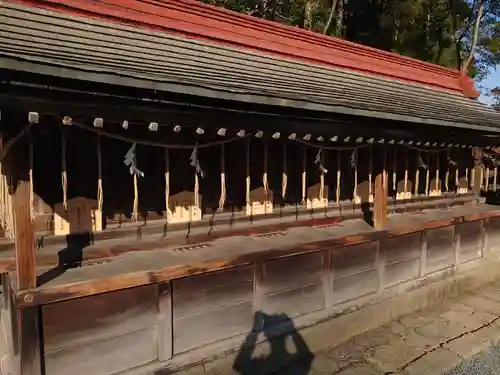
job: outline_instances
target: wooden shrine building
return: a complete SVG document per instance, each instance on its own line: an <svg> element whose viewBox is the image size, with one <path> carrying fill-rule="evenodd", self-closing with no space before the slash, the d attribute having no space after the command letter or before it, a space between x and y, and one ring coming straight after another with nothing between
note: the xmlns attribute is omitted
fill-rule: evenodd
<svg viewBox="0 0 500 375"><path fill-rule="evenodd" d="M258 322L251 334L258 335L260 329L286 327L283 317L301 327L407 289L420 282L500 252L493 239L500 233L500 210L480 198L500 185L496 156L487 150L500 145L500 114L479 102L472 80L461 72L217 8L192 0L11 0L0 2L0 172L0 222L4 238L0 242L0 270L3 288L2 325L10 351L0 362L4 372L26 375L102 375L154 373L163 368L176 369L237 348L252 326L256 312L279 317Z"/></svg>

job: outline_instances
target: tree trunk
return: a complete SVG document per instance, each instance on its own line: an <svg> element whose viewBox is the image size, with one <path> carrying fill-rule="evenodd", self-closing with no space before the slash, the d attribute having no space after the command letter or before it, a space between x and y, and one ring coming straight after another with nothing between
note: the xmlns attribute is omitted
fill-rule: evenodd
<svg viewBox="0 0 500 375"><path fill-rule="evenodd" d="M277 8L277 0L264 0L264 18L271 20L275 20Z"/></svg>
<svg viewBox="0 0 500 375"><path fill-rule="evenodd" d="M469 53L467 57L464 61L460 69L465 72L468 70L473 59L475 51L477 46L479 35L480 24L483 16L485 7L484 0L480 0L478 4L479 6L477 13L473 31L472 36L471 47Z"/></svg>
<svg viewBox="0 0 500 375"><path fill-rule="evenodd" d="M338 36L342 36L343 34L343 27L344 7L344 2L343 0L339 0L338 5L338 9L336 21L336 35Z"/></svg>
<svg viewBox="0 0 500 375"><path fill-rule="evenodd" d="M337 9L337 4L338 0L333 0L328 19L323 31L323 34L327 34L329 29L331 26L335 13L336 7Z"/></svg>
<svg viewBox="0 0 500 375"><path fill-rule="evenodd" d="M313 14L315 6L315 0L307 0L305 6L305 7L304 28L307 29L311 30L313 26Z"/></svg>

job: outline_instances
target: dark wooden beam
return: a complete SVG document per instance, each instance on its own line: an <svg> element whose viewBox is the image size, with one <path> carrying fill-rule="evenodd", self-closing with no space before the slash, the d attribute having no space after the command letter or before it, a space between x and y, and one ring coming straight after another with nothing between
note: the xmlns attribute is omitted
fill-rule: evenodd
<svg viewBox="0 0 500 375"><path fill-rule="evenodd" d="M383 229L386 224L388 216L387 211L388 199L387 190L384 185L384 181L387 181L386 175L386 171L382 171L378 173L375 179L374 209L374 229Z"/></svg>
<svg viewBox="0 0 500 375"><path fill-rule="evenodd" d="M115 121L121 122L125 118L143 121L145 127L152 119L163 124L170 124L174 122L184 127L203 125L207 127L217 127L223 124L230 129L234 123L248 131L256 131L258 123L264 122L275 131L303 133L306 127L308 133L326 135L376 137L388 139L401 139L464 144L491 145L491 138L482 137L485 133L476 130L427 125L416 128L413 123L391 120L360 117L345 114L321 112L271 106L231 102L192 96L181 96L168 93L157 93L153 95L151 91L70 80L64 80L36 75L19 76L15 75L10 78L14 81L37 82L38 87L1 84L0 100L8 108L13 108L37 111L41 113L70 114L74 117L92 117L101 116L106 118L107 123ZM12 71L0 70L0 73L12 74ZM137 99L147 97L150 101Z"/></svg>

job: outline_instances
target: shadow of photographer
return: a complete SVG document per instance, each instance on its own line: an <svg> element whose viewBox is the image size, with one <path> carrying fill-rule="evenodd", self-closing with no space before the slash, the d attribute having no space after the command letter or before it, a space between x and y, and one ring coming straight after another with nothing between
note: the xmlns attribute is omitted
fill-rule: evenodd
<svg viewBox="0 0 500 375"><path fill-rule="evenodd" d="M233 370L239 374L244 375L261 375L273 373L287 375L306 375L309 373L314 356L308 347L302 336L298 333L290 317L285 314L269 315L259 311L254 314L254 319L253 328L247 335L235 360L233 366ZM259 333L262 333L269 343L270 348L266 354L255 356L256 346Z"/></svg>

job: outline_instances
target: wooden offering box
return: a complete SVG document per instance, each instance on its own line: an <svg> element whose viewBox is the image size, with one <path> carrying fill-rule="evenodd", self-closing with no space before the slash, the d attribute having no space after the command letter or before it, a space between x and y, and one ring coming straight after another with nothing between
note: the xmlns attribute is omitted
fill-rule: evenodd
<svg viewBox="0 0 500 375"><path fill-rule="evenodd" d="M328 190L329 188L326 184L324 187L323 194L324 195L320 196L321 190L320 182L308 188L307 192L306 209L320 209L328 207Z"/></svg>
<svg viewBox="0 0 500 375"><path fill-rule="evenodd" d="M255 189L250 192L250 204L246 204L246 215L251 216L256 215L260 215L271 214L273 211L273 191L268 188L267 195L264 187L260 187Z"/></svg>
<svg viewBox="0 0 500 375"><path fill-rule="evenodd" d="M437 182L435 178L430 181L429 194L429 196L435 197L437 196L441 196L442 194L442 184L440 180L438 181Z"/></svg>
<svg viewBox="0 0 500 375"><path fill-rule="evenodd" d="M56 204L54 208L54 235L65 235L82 233L87 232L97 232L102 231L102 212L97 207L97 201L95 200L82 197L75 197L67 201L67 210L65 210L63 203Z"/></svg>
<svg viewBox="0 0 500 375"><path fill-rule="evenodd" d="M396 199L399 200L404 200L411 199L412 195L412 191L413 185L412 181L406 181L406 188L405 185L405 181L403 180L404 181L399 181L397 184L397 188Z"/></svg>
<svg viewBox="0 0 500 375"><path fill-rule="evenodd" d="M198 195L198 205L195 205L194 198L194 192L188 191L183 191L170 197L169 202L169 212L167 212L168 217L168 221L172 223L180 223L193 221L197 221L201 220L202 216L201 212L202 198L201 194Z"/></svg>

